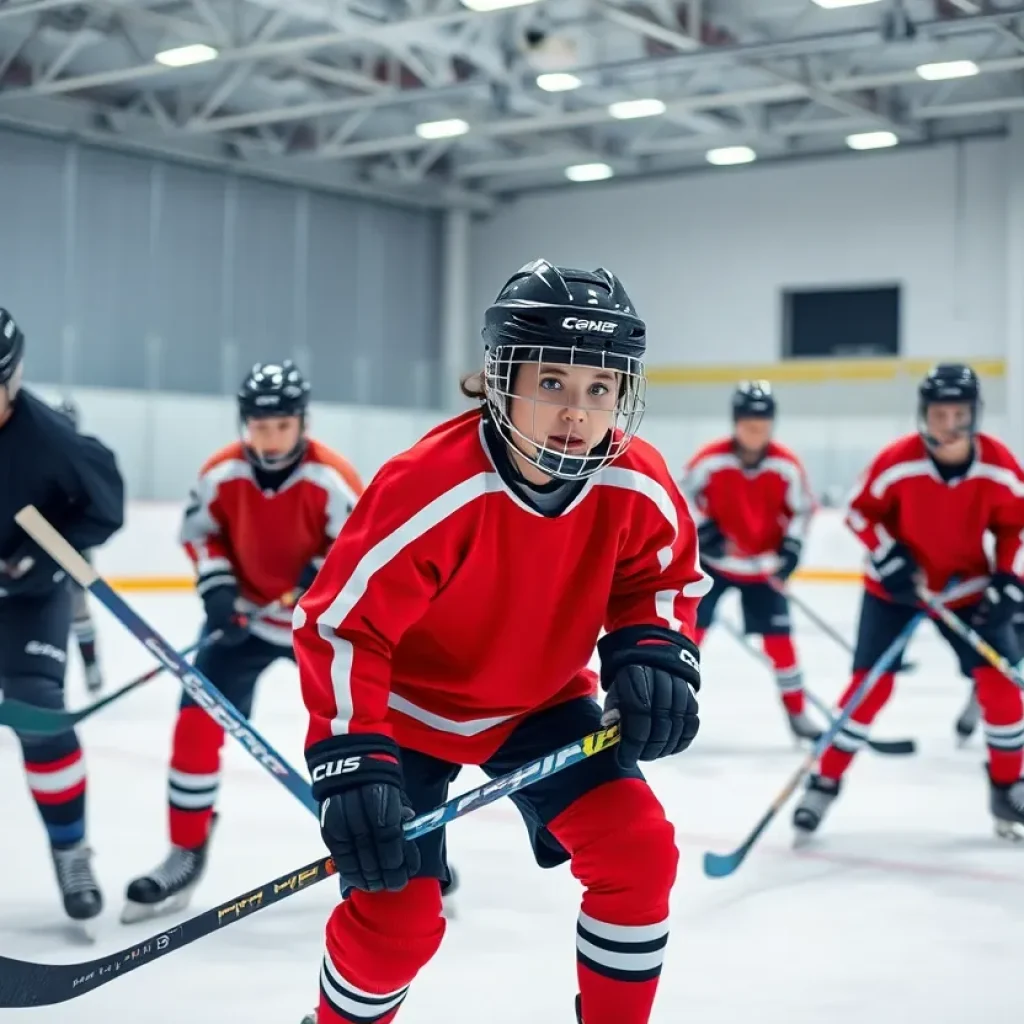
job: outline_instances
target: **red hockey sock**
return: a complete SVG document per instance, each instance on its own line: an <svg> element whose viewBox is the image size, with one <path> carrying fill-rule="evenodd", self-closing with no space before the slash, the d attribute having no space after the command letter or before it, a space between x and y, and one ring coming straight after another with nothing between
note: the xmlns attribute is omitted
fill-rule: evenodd
<svg viewBox="0 0 1024 1024"><path fill-rule="evenodd" d="M585 888L577 929L577 970L584 1024L648 1024L668 936L668 904L678 862L673 829L648 784L635 778L610 781L581 797L548 825L551 832L571 854L572 872Z"/></svg>
<svg viewBox="0 0 1024 1024"><path fill-rule="evenodd" d="M791 715L800 714L804 709L804 696L803 681L791 636L787 635L769 635L762 638L763 649L775 668L776 680L781 699L787 712Z"/></svg>
<svg viewBox="0 0 1024 1024"><path fill-rule="evenodd" d="M993 781L1000 784L1011 784L1021 777L1024 766L1024 701L1020 690L998 670L987 665L975 669L973 673L979 703L983 712L984 728L988 749L990 773Z"/></svg>
<svg viewBox="0 0 1024 1024"><path fill-rule="evenodd" d="M820 774L829 779L838 780L850 765L856 753L867 739L870 725L891 696L894 684L894 674L884 673L858 703L846 725L839 732L821 757ZM868 674L867 670L856 670L846 690L840 699L839 706L845 708L856 690Z"/></svg>
<svg viewBox="0 0 1024 1024"><path fill-rule="evenodd" d="M355 890L332 914L327 926L327 949L321 970L318 1024L390 1024L394 1019L416 974L437 952L445 931L439 882L433 878L414 878L402 891L369 893Z"/></svg>
<svg viewBox="0 0 1024 1024"><path fill-rule="evenodd" d="M189 706L180 710L174 733L168 787L170 840L174 845L191 849L201 847L208 837L220 779L220 754L224 739L224 730L199 707Z"/></svg>

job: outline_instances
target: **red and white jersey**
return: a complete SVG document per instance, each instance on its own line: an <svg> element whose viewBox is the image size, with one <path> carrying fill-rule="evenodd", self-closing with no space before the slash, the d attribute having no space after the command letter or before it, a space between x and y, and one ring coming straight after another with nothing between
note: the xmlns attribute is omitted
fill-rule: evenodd
<svg viewBox="0 0 1024 1024"><path fill-rule="evenodd" d="M391 735L399 745L458 763L482 763L497 750L525 714L596 691L597 679L587 667L601 631L647 623L693 635L697 602L711 585L698 566L695 531L685 503L657 450L637 438L612 465L593 475L562 515L546 517L525 504L503 481L485 445L481 411L472 411L445 422L379 470L330 551L317 580L296 607L294 642L304 698L311 717L307 744L348 732Z"/></svg>
<svg viewBox="0 0 1024 1024"><path fill-rule="evenodd" d="M328 447L310 438L300 461L278 491L262 491L240 441L223 447L202 466L198 482L190 496L181 531L181 541L194 564L200 582L227 574L236 578L243 603L253 609L272 604L293 589L306 565L320 563L352 510L364 487L352 464ZM254 620L251 632L272 643L291 646L291 613L284 608Z"/></svg>
<svg viewBox="0 0 1024 1024"><path fill-rule="evenodd" d="M975 435L975 457L965 475L947 482L942 479L921 437L916 433L904 436L884 448L855 487L847 511L846 522L874 558L881 557L896 541L905 545L927 577L927 588L938 593L956 576L956 595L975 601L993 570L1024 575L1022 536L1024 522L1024 472L1004 443L984 433ZM865 576L866 589L879 597L888 596L869 561ZM994 537L994 565L990 564L984 545L987 532Z"/></svg>
<svg viewBox="0 0 1024 1024"><path fill-rule="evenodd" d="M762 578L773 574L779 566L778 550L786 536L803 540L815 505L802 463L790 449L774 440L769 442L764 457L753 467L744 466L735 451L733 439L728 437L704 445L687 463L680 485L689 502L696 522L714 520L728 542L726 555L721 558L705 558L707 564L723 575L737 579Z"/></svg>

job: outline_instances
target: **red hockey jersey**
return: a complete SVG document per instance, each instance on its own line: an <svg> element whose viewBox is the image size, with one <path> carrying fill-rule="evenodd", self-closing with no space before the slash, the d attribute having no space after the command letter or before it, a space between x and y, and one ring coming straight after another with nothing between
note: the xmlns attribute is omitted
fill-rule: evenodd
<svg viewBox="0 0 1024 1024"><path fill-rule="evenodd" d="M294 588L305 566L322 560L363 490L358 474L347 460L323 444L310 439L298 465L277 492L262 492L240 441L227 445L205 463L191 495L181 530L182 542L200 577L227 569L236 577L244 603L254 608L271 604ZM281 646L291 646L291 614L283 609L277 614L270 614L254 621L252 633Z"/></svg>
<svg viewBox="0 0 1024 1024"><path fill-rule="evenodd" d="M500 477L484 443L482 413L474 410L444 423L380 469L334 544L317 579L296 608L294 641L304 698L311 715L308 744L349 732L383 733L404 746L457 763L482 763L502 744L524 714L595 691L597 681L587 667L601 630L651 623L692 635L697 602L710 585L698 566L694 528L683 499L656 449L638 438L615 463L587 480L580 494L560 516L545 517L522 502Z"/></svg>
<svg viewBox="0 0 1024 1024"><path fill-rule="evenodd" d="M924 572L929 590L940 592L953 577L959 578L954 604L975 600L986 584L992 570L1024 575L1022 536L1024 522L1024 472L1008 448L1000 441L984 433L975 436L975 457L964 477L943 481L921 437L916 433L902 437L884 448L855 487L847 511L847 523L872 555L879 557L897 541L906 546ZM865 574L866 589L883 598L887 595L870 561ZM986 532L994 536L994 566L990 564L984 545Z"/></svg>
<svg viewBox="0 0 1024 1024"><path fill-rule="evenodd" d="M732 438L724 438L702 446L686 465L681 483L697 524L709 519L716 522L728 542L726 556L714 559L704 556L707 564L723 575L740 580L765 577L774 573L779 565L777 553L785 536L791 536L803 540L814 506L805 471L798 457L788 448L774 440L770 442L762 460L754 467L744 467L735 452Z"/></svg>

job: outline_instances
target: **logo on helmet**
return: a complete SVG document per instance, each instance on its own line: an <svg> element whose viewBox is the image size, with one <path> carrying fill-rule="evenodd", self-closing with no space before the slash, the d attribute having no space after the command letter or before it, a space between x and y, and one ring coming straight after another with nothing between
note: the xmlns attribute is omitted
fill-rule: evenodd
<svg viewBox="0 0 1024 1024"><path fill-rule="evenodd" d="M562 328L568 331L592 333L614 334L618 325L614 322L589 320L571 316L563 319Z"/></svg>

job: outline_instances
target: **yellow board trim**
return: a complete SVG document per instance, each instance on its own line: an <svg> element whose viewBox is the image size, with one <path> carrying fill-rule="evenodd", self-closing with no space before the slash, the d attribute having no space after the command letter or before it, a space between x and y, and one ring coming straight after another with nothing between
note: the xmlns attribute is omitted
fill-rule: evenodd
<svg viewBox="0 0 1024 1024"><path fill-rule="evenodd" d="M171 592L194 591L195 581L188 577L154 576L150 577L144 576L118 577L109 577L107 581L116 591L133 592ZM856 583L861 581L862 574L856 571L810 568L797 571L794 578L799 581L820 583Z"/></svg>
<svg viewBox="0 0 1024 1024"><path fill-rule="evenodd" d="M823 359L790 360L761 364L675 365L648 367L646 373L649 384L657 386L732 384L739 380L766 379L776 383L810 384L830 382L845 383L895 380L901 377L920 378L938 361L954 361L948 357L940 359ZM1001 378L1006 374L1005 360L1000 358L963 359L982 377Z"/></svg>

